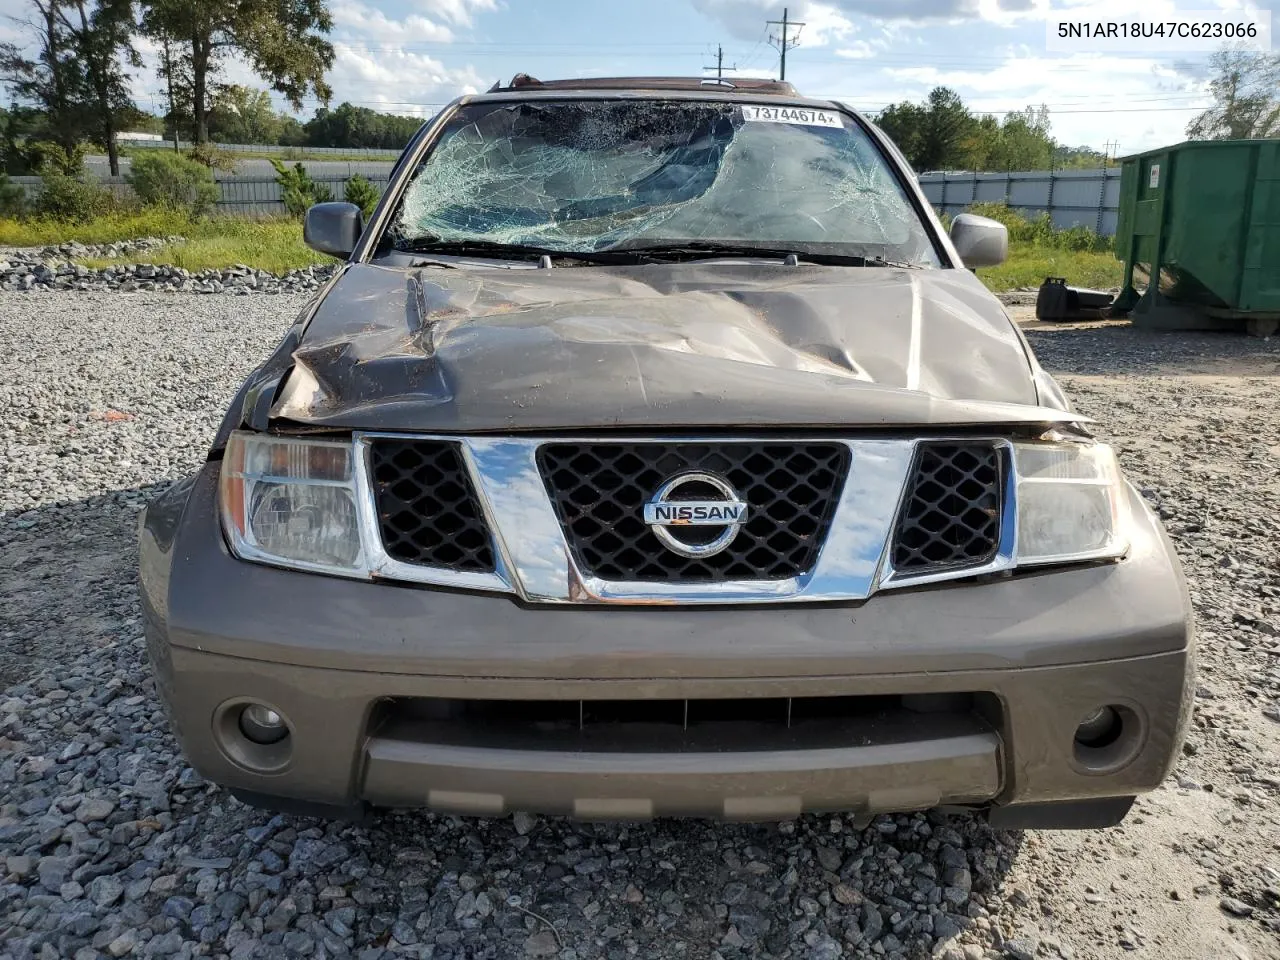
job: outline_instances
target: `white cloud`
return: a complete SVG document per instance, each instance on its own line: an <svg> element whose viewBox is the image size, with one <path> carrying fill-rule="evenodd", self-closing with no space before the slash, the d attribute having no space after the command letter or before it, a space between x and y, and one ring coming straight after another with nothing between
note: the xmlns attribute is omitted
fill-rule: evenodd
<svg viewBox="0 0 1280 960"><path fill-rule="evenodd" d="M423 9L439 15L457 26L468 27L473 24L473 14L481 12L495 12L499 7L497 0L419 0L419 4Z"/></svg>
<svg viewBox="0 0 1280 960"><path fill-rule="evenodd" d="M805 24L798 37L801 46L824 46L831 42L839 42L857 30L854 25L834 3L807 3L803 18Z"/></svg>
<svg viewBox="0 0 1280 960"><path fill-rule="evenodd" d="M409 16L402 20L391 20L382 12L356 0L341 0L330 6L335 25L342 30L370 40L387 40L402 42L407 36L419 41L436 42L451 42L454 38L454 31L448 26L415 14Z"/></svg>
<svg viewBox="0 0 1280 960"><path fill-rule="evenodd" d="M471 65L453 68L430 56L387 45L373 50L335 41L335 60L329 79L335 91L335 100L349 99L361 105L396 113L423 116L436 112L438 104L446 102L461 94L477 92L484 82Z"/></svg>
<svg viewBox="0 0 1280 960"><path fill-rule="evenodd" d="M972 110L1000 115L1032 105L1048 104L1053 136L1067 145L1089 145L1100 150L1107 141L1119 142L1121 154L1180 141L1187 122L1208 103L1200 86L1168 61L1144 58L1123 58L1086 54L1048 58L1032 52L1006 56L992 67L952 68L928 65L884 67L872 74L860 73L857 87L850 90L842 76L834 75L821 89L802 82L806 92L843 99L873 115L884 105L904 100L921 101L933 87L942 85L956 90ZM874 59L860 62L860 71L875 63Z"/></svg>
<svg viewBox="0 0 1280 960"><path fill-rule="evenodd" d="M837 48L835 51L836 56L847 59L855 60L860 59L868 59L876 56L877 50L868 41L854 41L851 45L844 47Z"/></svg>

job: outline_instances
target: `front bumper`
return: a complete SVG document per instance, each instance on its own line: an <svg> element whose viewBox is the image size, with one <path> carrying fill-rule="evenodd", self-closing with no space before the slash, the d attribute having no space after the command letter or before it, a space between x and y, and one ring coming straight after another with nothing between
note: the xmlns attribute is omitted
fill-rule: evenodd
<svg viewBox="0 0 1280 960"><path fill-rule="evenodd" d="M228 555L213 508L218 464L154 502L144 519L141 540L142 587L152 665L185 752L200 773L237 791L349 808L365 802L493 815L521 809L594 818L699 815L762 820L833 808L867 814L956 804L1034 809L1034 805L1128 797L1158 786L1177 757L1189 709L1192 645L1186 593L1169 543L1135 494L1132 553L1122 562L878 595L861 604L737 608L525 607L506 597L335 579L254 565ZM545 749L434 737L429 726L388 724L383 705L427 698L528 701L909 697L918 694L966 694L978 706L963 716L929 715L837 744L662 750ZM265 773L224 743L226 704L247 700L270 703L288 719L292 730L287 760ZM1131 742L1120 759L1081 758L1073 741L1078 722L1103 703L1122 708Z"/></svg>

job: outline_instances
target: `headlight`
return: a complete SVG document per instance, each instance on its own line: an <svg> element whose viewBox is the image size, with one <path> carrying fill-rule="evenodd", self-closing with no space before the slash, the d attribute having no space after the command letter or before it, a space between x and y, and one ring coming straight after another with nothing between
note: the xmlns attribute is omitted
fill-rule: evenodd
<svg viewBox="0 0 1280 960"><path fill-rule="evenodd" d="M243 558L321 572L365 575L350 443L291 439L235 431L228 441L221 474L221 504L223 521L234 552Z"/></svg>
<svg viewBox="0 0 1280 960"><path fill-rule="evenodd" d="M1124 536L1125 502L1123 485L1112 448L1101 444L1037 444L1015 444L1018 526L1016 555L1018 565L1039 564L1119 557L1129 546Z"/></svg>

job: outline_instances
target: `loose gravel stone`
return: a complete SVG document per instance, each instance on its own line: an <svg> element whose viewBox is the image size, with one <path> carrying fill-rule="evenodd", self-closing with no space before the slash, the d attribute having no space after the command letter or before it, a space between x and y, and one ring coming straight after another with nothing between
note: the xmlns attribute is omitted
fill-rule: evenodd
<svg viewBox="0 0 1280 960"><path fill-rule="evenodd" d="M152 238L89 246L73 243L41 248L11 248L0 252L0 291L39 292L47 290L68 291L115 291L126 293L153 291L228 295L304 293L316 290L334 271L335 265L320 265L292 270L281 275L239 264L227 268L192 271L166 264L127 263L99 268L90 268L72 261L118 258L152 251L164 246L184 242L182 237Z"/></svg>
<svg viewBox="0 0 1280 960"><path fill-rule="evenodd" d="M1032 943L1037 957L1117 957L1130 953L1165 958L1276 955L1280 939L1280 858L1276 854L1280 727L1263 713L1280 705L1280 492L1279 343L1199 334L1146 334L1121 327L1031 330L1028 337L1085 414L1097 415L1135 484L1167 524L1188 575L1200 635L1203 685L1215 696L1197 699L1192 743L1168 785L1140 802L1126 824L1112 831L1044 835L994 832L976 819L936 813L879 817L863 829L850 816L809 816L779 824L738 825L691 821L601 825L522 815L497 821L390 812L361 827L250 810L194 774L177 751L146 666L136 581L136 517L147 500L198 466L235 387L280 338L306 301L301 295L226 299L143 289L163 277L129 275L138 292L62 292L28 268L31 291L0 293L0 806L0 960L121 957L310 958L691 958L852 958L993 960Z"/></svg>

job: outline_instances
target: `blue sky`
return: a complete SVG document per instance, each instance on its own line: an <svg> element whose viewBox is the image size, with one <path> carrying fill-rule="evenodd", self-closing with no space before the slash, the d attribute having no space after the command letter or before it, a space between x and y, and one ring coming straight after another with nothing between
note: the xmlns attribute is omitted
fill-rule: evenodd
<svg viewBox="0 0 1280 960"><path fill-rule="evenodd" d="M521 70L543 78L619 74L699 75L714 60L717 43L723 45L726 65L737 65L741 75L776 76L778 54L769 44L765 20L780 18L785 4L792 18L806 23L788 57L788 78L807 94L842 98L871 114L888 103L920 98L939 83L957 89L974 109L999 114L1030 105L1048 104L1055 137L1071 145L1118 143L1121 154L1181 140L1187 121L1208 102L1203 93L1203 54L1048 54L1045 49L1045 11L1086 8L1077 0L771 0L329 0L335 23L334 103L347 100L390 112L429 114L459 93L480 90ZM1155 19L1174 10L1274 10L1279 0L1109 0L1101 7L1108 19ZM144 105L160 106L158 85L150 69L141 71L134 86ZM230 63L223 80L253 84L253 75L242 64ZM30 0L0 0L0 14L20 11ZM13 26L0 23L0 40Z"/></svg>

